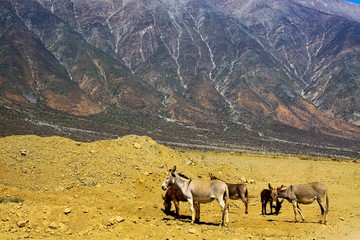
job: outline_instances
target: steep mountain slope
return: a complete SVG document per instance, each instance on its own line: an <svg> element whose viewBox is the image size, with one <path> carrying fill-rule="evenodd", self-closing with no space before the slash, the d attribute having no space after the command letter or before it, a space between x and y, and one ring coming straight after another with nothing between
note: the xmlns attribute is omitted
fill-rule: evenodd
<svg viewBox="0 0 360 240"><path fill-rule="evenodd" d="M118 115L140 114L144 117L159 124L159 128L168 133L167 124L189 127L194 130L201 129L214 133L229 131L245 131L244 136L252 136L262 139L272 137L289 140L288 131L278 132L282 125L308 132L310 137L314 132L337 137L359 140L360 84L360 23L356 13L360 11L360 7L337 0L304 2L300 0L273 2L261 0L161 1L138 0L134 1L98 0L87 1L71 0L60 1L54 0L0 1L5 7L1 14L3 26L1 38L6 46L15 46L16 52L2 48L3 61L1 75L1 100L7 107L13 103L27 105L33 109L39 105L78 115L100 114L101 118L115 120L114 124L123 124L123 120L115 121ZM135 129L145 129L150 127L141 123ZM14 97L10 97L9 86L13 86ZM23 85L14 85L19 80ZM12 31L17 28L22 31Z"/></svg>

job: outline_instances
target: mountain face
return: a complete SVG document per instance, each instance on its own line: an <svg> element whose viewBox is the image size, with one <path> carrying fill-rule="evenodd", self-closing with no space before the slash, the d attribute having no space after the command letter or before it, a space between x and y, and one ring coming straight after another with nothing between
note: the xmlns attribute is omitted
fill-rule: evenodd
<svg viewBox="0 0 360 240"><path fill-rule="evenodd" d="M257 138L274 137L288 140L288 130L277 131L288 128L310 134L319 134L358 141L360 137L360 30L360 5L348 3L339 0L283 1L247 0L123 0L10 0L0 0L0 44L0 100L5 108L51 109L81 117L90 116L106 116L115 121L116 116L123 114L140 114L148 117L161 125L172 124L186 129L201 130L215 134L234 131L244 131Z"/></svg>

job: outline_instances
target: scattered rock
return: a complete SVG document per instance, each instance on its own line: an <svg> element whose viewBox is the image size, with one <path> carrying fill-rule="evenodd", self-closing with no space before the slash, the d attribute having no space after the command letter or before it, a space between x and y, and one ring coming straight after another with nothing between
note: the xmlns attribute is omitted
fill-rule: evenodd
<svg viewBox="0 0 360 240"><path fill-rule="evenodd" d="M158 143L156 141L150 138L146 139L146 141L152 145L156 145Z"/></svg>
<svg viewBox="0 0 360 240"><path fill-rule="evenodd" d="M109 227L114 225L125 221L125 219L124 218L120 216L115 216L117 217L112 217L104 224Z"/></svg>
<svg viewBox="0 0 360 240"><path fill-rule="evenodd" d="M65 209L64 210L64 214L67 215L71 213L72 209L71 208L67 208Z"/></svg>
<svg viewBox="0 0 360 240"><path fill-rule="evenodd" d="M116 222L115 218L113 217L111 217L106 223L105 225L107 226L111 226L115 224Z"/></svg>
<svg viewBox="0 0 360 240"><path fill-rule="evenodd" d="M196 233L196 229L192 228L188 230L189 233L194 234Z"/></svg>
<svg viewBox="0 0 360 240"><path fill-rule="evenodd" d="M240 181L242 181L244 183L248 182L247 181L245 177L243 176L240 177Z"/></svg>
<svg viewBox="0 0 360 240"><path fill-rule="evenodd" d="M246 183L255 184L255 180L254 179L250 179L246 181L248 182Z"/></svg>
<svg viewBox="0 0 360 240"><path fill-rule="evenodd" d="M121 223L122 222L126 220L122 217L118 216L117 216L116 215L115 219L117 223Z"/></svg>
<svg viewBox="0 0 360 240"><path fill-rule="evenodd" d="M27 156L27 154L26 150L20 150L21 157L22 156Z"/></svg>
<svg viewBox="0 0 360 240"><path fill-rule="evenodd" d="M133 143L133 147L136 149L141 149L142 148L141 144L137 143Z"/></svg>
<svg viewBox="0 0 360 240"><path fill-rule="evenodd" d="M65 232L67 229L68 228L67 225L66 225L63 223L59 223L58 226L59 230L62 230L60 231Z"/></svg>
<svg viewBox="0 0 360 240"><path fill-rule="evenodd" d="M49 228L54 230L59 228L59 225L57 223L53 222L51 223L50 223L48 227L49 227Z"/></svg>
<svg viewBox="0 0 360 240"><path fill-rule="evenodd" d="M19 228L22 228L26 226L26 224L30 221L28 220L21 220L16 223Z"/></svg>

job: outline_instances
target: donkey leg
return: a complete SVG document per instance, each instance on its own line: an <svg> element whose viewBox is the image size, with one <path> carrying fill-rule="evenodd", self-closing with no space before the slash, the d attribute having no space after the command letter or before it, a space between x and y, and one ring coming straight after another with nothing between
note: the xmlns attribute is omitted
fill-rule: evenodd
<svg viewBox="0 0 360 240"><path fill-rule="evenodd" d="M297 210L301 216L303 223L305 221L304 217L298 203L296 204Z"/></svg>
<svg viewBox="0 0 360 240"><path fill-rule="evenodd" d="M240 198L244 204L245 208L245 214L248 214L248 199L246 195L246 193L242 193L240 190Z"/></svg>
<svg viewBox="0 0 360 240"><path fill-rule="evenodd" d="M244 204L245 208L245 214L248 214L248 201L245 196L242 196L241 199Z"/></svg>
<svg viewBox="0 0 360 240"><path fill-rule="evenodd" d="M196 211L195 218L195 223L199 223L200 221L200 203L196 202L194 207L195 207L195 213Z"/></svg>
<svg viewBox="0 0 360 240"><path fill-rule="evenodd" d="M326 214L327 210L325 205L323 201L318 198L317 201L320 207L321 213L320 219L319 222L322 223L326 224Z"/></svg>
<svg viewBox="0 0 360 240"><path fill-rule="evenodd" d="M193 199L188 199L189 205L190 205L190 209L192 214L192 218L191 223L192 225L195 221L195 212Z"/></svg>
<svg viewBox="0 0 360 240"><path fill-rule="evenodd" d="M295 200L292 201L293 207L293 209L295 217L295 222L298 222L297 218L297 214L299 209L297 207L297 201Z"/></svg>
<svg viewBox="0 0 360 240"><path fill-rule="evenodd" d="M230 224L229 223L229 204L227 204L227 206L225 210L226 212L225 211L226 219L226 225Z"/></svg>
<svg viewBox="0 0 360 240"><path fill-rule="evenodd" d="M266 215L266 203L262 202L262 215Z"/></svg>
<svg viewBox="0 0 360 240"><path fill-rule="evenodd" d="M180 215L180 211L179 202L178 201L174 201L175 208L176 214L176 218L180 218L181 216Z"/></svg>
<svg viewBox="0 0 360 240"><path fill-rule="evenodd" d="M225 223L228 223L228 207L226 203L223 199L219 200L218 201L218 202L221 208L222 213L222 217L221 221L220 226L224 226L225 220L225 214L227 219L226 220L227 222Z"/></svg>

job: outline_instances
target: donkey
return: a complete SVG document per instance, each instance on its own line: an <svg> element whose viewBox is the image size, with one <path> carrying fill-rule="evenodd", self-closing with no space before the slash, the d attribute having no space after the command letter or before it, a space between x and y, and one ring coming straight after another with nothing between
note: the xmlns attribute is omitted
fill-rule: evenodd
<svg viewBox="0 0 360 240"><path fill-rule="evenodd" d="M179 201L186 202L188 201L186 197L184 195L179 187L175 185L170 185L167 189L164 197L162 194L162 198L164 201L164 211L166 214L170 214L171 206L171 202L173 202L175 207L175 215L176 219L181 217L180 212ZM199 222L200 218L200 205L199 203L195 203L195 207L196 213L195 222Z"/></svg>
<svg viewBox="0 0 360 240"><path fill-rule="evenodd" d="M321 210L320 223L326 224L327 220L326 216L329 210L329 200L327 192L327 187L322 183L316 182L304 184L294 185L290 185L287 189L282 189L283 185L277 188L273 188L269 182L269 188L272 192L271 191L271 196L273 200L273 206L274 206L278 198L282 198L286 199L293 204L293 208L295 216L295 220L297 223L297 211L301 216L303 222L305 220L301 210L298 204L311 204L316 200L319 205Z"/></svg>
<svg viewBox="0 0 360 240"><path fill-rule="evenodd" d="M272 199L271 195L272 191L268 189L263 189L261 193L260 194L262 206L262 215L266 215L266 207L267 203L269 203L271 214L273 214L273 210ZM276 203L275 211L275 215L278 215L280 211L282 204L284 200L280 201L278 200Z"/></svg>
<svg viewBox="0 0 360 240"><path fill-rule="evenodd" d="M248 190L246 184L238 184L226 183L228 187L229 191L229 195L230 199L234 200L241 199L245 206L245 214L248 214L248 203L249 199L248 194ZM209 172L210 179L213 180L222 180L218 178L210 173Z"/></svg>
<svg viewBox="0 0 360 240"><path fill-rule="evenodd" d="M193 224L195 220L195 216L194 205L195 202L202 203L207 203L212 202L215 198L221 207L222 213L222 219L220 225L223 226L226 218L226 226L229 222L228 213L229 207L228 205L229 193L227 185L223 182L219 180L213 180L209 181L203 180L192 180L184 178L175 173L176 169L176 165L174 168L170 170L166 176L162 185L162 189L165 190L169 187L167 186L175 185L179 187L187 199L189 203L192 214L192 219L191 223Z"/></svg>

